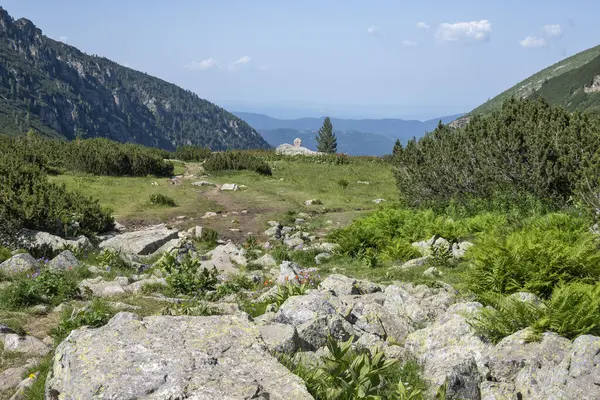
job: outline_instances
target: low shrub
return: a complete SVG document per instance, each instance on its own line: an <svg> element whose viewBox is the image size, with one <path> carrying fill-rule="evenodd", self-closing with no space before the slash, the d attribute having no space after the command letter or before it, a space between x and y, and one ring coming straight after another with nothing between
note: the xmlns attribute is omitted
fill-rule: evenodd
<svg viewBox="0 0 600 400"><path fill-rule="evenodd" d="M43 172L36 166L32 164L27 164L12 156L0 156L0 186L2 190L0 194L0 235L9 243L15 240L18 231L22 228L46 231L63 237L81 234L91 235L107 231L113 228L114 221L109 211L102 209L98 203L76 192L70 192L64 187L49 182Z"/></svg>
<svg viewBox="0 0 600 400"><path fill-rule="evenodd" d="M272 176L272 171L268 164L264 161L246 152L234 151L212 153L211 155L206 161L204 165L205 170L212 172L232 170L248 170L256 172L262 175Z"/></svg>
<svg viewBox="0 0 600 400"><path fill-rule="evenodd" d="M170 197L159 193L160 194L154 194L150 195L150 204L153 205L165 206L172 207L176 207L176 204L174 200Z"/></svg>
<svg viewBox="0 0 600 400"><path fill-rule="evenodd" d="M45 138L32 133L31 135L14 137L0 136L1 154L13 156L25 163L33 164L49 172L70 171L88 173L98 175L121 176L143 176L147 175L172 176L174 167L172 163L165 161L159 150L135 144L123 144L103 138L79 139L69 142Z"/></svg>
<svg viewBox="0 0 600 400"><path fill-rule="evenodd" d="M191 146L183 146L177 147L173 155L175 159L188 162L199 162L209 158L211 154L211 150L208 148L197 146L189 145Z"/></svg>

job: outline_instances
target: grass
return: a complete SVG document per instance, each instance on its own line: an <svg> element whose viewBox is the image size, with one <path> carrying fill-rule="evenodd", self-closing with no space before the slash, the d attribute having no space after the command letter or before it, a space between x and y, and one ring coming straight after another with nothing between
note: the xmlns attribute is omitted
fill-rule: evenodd
<svg viewBox="0 0 600 400"><path fill-rule="evenodd" d="M398 198L390 165L364 160L356 160L353 164L337 165L304 163L285 160L269 162L274 176L264 176L248 171L229 171L213 173L207 180L217 184L232 183L247 185L246 189L235 192L221 192L211 187L197 187L192 185L202 173L199 163L175 163L176 174L193 174L196 178L182 180L182 185L172 185L167 178L145 177L106 177L76 174L69 174L49 177L52 181L65 184L69 190L77 190L99 200L100 204L113 210L116 219L125 224L149 224L176 221L178 216L185 216L183 223L190 227L199 224L212 227L222 233L239 226L231 223L232 218L216 218L201 220L201 216L207 212L251 210L247 216L239 215L249 220L244 222L242 232L263 232L267 220L276 219L290 210L297 212L302 211L320 214L310 223L323 227L327 220L340 220L344 223L379 206L372 202L376 198L392 200ZM174 200L176 207L154 207L149 205L148 199L158 192ZM323 205L303 206L306 200L317 198L322 201ZM340 180L349 182L345 188L339 185ZM356 184L360 181L369 181L370 185Z"/></svg>
<svg viewBox="0 0 600 400"><path fill-rule="evenodd" d="M53 182L64 183L70 190L77 190L87 195L99 200L100 204L113 210L115 217L122 223L134 222L155 223L165 222L172 218L183 215L188 216L199 216L208 211L219 211L220 207L216 203L198 195L198 188L193 186L188 181L181 185L170 185L167 178L143 177L114 177L83 175L60 175L49 177ZM158 192L175 199L177 207L150 207L148 200L150 196Z"/></svg>

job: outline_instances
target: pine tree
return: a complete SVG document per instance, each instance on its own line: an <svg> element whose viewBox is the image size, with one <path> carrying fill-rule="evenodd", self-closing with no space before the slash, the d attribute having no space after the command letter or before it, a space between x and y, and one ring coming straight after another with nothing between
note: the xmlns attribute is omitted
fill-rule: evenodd
<svg viewBox="0 0 600 400"><path fill-rule="evenodd" d="M335 154L337 151L337 140L335 135L333 132L333 128L331 123L329 117L326 117L321 128L319 130L317 136L317 150L320 152Z"/></svg>
<svg viewBox="0 0 600 400"><path fill-rule="evenodd" d="M397 156L400 154L401 154L403 148L399 139L397 139L394 145L393 150L393 156Z"/></svg>

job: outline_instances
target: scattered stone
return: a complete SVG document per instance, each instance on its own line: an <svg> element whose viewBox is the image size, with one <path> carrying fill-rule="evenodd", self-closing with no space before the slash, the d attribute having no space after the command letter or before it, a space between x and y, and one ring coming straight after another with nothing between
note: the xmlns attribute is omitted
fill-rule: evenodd
<svg viewBox="0 0 600 400"><path fill-rule="evenodd" d="M427 264L428 261L430 257L428 256L424 256L426 257L422 257L410 260L398 267L401 269L410 269L416 267L420 267Z"/></svg>
<svg viewBox="0 0 600 400"><path fill-rule="evenodd" d="M306 205L304 206L316 205L320 205L322 204L321 200L317 199L313 199L309 200L306 200L304 204Z"/></svg>
<svg viewBox="0 0 600 400"><path fill-rule="evenodd" d="M434 278L439 277L443 274L437 268L432 266L423 272L423 275L427 277Z"/></svg>
<svg viewBox="0 0 600 400"><path fill-rule="evenodd" d="M260 266L264 268L271 268L277 266L277 262L273 256L269 254L266 254L261 257L253 261L252 264Z"/></svg>
<svg viewBox="0 0 600 400"><path fill-rule="evenodd" d="M79 329L72 332L69 338L57 347L54 358L53 369L46 385L46 398L53 391L60 393L61 398L103 399L114 398L151 398L239 399L308 400L312 398L301 379L290 372L269 354L258 330L244 316L176 317L153 316L142 319L132 314L118 313L106 326L95 329Z"/></svg>
<svg viewBox="0 0 600 400"><path fill-rule="evenodd" d="M0 264L0 272L6 275L10 276L33 270L40 267L40 263L36 260L30 255L25 253L26 254L18 254L13 256L7 260Z"/></svg>
<svg viewBox="0 0 600 400"><path fill-rule="evenodd" d="M366 181L357 181L357 185L358 184L370 185L370 182Z"/></svg>
<svg viewBox="0 0 600 400"><path fill-rule="evenodd" d="M285 245L290 248L294 248L300 245L302 245L304 244L304 240L300 238L291 238L289 239L285 239L284 242Z"/></svg>
<svg viewBox="0 0 600 400"><path fill-rule="evenodd" d="M48 263L47 267L53 270L69 270L80 266L80 262L72 252L67 249L59 254Z"/></svg>
<svg viewBox="0 0 600 400"><path fill-rule="evenodd" d="M122 295L126 293L122 285L117 282L113 281L104 281L104 278L100 277L90 279L86 279L79 283L79 287L82 291L89 290L95 296L102 297L106 297Z"/></svg>
<svg viewBox="0 0 600 400"><path fill-rule="evenodd" d="M385 199L381 198L376 198L378 199L374 199L373 202L373 203L378 204L379 204L386 201Z"/></svg>
<svg viewBox="0 0 600 400"><path fill-rule="evenodd" d="M38 376L39 372L37 372L30 376L20 382L16 389L17 389L13 396L8 400L25 400L25 395L28 389L32 387L34 383Z"/></svg>
<svg viewBox="0 0 600 400"><path fill-rule="evenodd" d="M21 353L38 356L43 356L50 352L50 348L45 344L41 340L29 335L24 336L20 336L17 334L7 334L4 338L4 347L5 351L13 351L11 352Z"/></svg>
<svg viewBox="0 0 600 400"><path fill-rule="evenodd" d="M216 212L205 212L205 213L201 218L205 219L215 217L218 215Z"/></svg>
<svg viewBox="0 0 600 400"><path fill-rule="evenodd" d="M179 231L166 228L163 224L143 230L128 232L107 240L100 244L100 249L109 249L128 254L141 255L149 255L155 252L162 246L172 240L179 239Z"/></svg>
<svg viewBox="0 0 600 400"><path fill-rule="evenodd" d="M464 241L466 242L454 243L452 246L452 254L454 258L461 258L465 255L467 250L474 245L473 243Z"/></svg>
<svg viewBox="0 0 600 400"><path fill-rule="evenodd" d="M222 191L235 191L239 190L239 186L236 184L223 184L220 189Z"/></svg>
<svg viewBox="0 0 600 400"><path fill-rule="evenodd" d="M206 181L196 181L198 182L193 182L192 185L201 187L204 186L209 186L213 187L217 185L216 184Z"/></svg>
<svg viewBox="0 0 600 400"><path fill-rule="evenodd" d="M332 258L332 255L329 253L321 253L315 256L315 262L317 265L321 265L322 263L327 261Z"/></svg>
<svg viewBox="0 0 600 400"><path fill-rule="evenodd" d="M14 368L9 368L0 373L0 392L5 391L16 388L20 384L22 380L22 376L27 372L28 368L26 367L12 367Z"/></svg>

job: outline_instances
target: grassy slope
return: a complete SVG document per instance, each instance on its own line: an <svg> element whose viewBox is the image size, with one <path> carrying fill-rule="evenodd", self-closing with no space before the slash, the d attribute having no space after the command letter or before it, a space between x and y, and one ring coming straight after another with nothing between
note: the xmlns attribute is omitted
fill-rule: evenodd
<svg viewBox="0 0 600 400"><path fill-rule="evenodd" d="M327 165L282 161L271 162L273 177L264 177L251 172L223 172L201 179L198 164L188 163L186 173L195 175L178 186L169 184L168 179L151 177L127 178L106 177L83 175L65 175L50 177L53 181L66 184L68 188L78 190L99 200L102 205L111 208L120 222L134 226L154 223L167 222L190 226L198 224L217 229L221 234L230 234L229 228L241 228L241 234L264 231L267 220L279 218L288 211L314 211L322 214L318 221L330 220L344 225L358 215L378 207L372 201L377 198L396 200L397 194L390 165L362 161L347 165ZM207 180L216 184L233 183L249 187L238 192L222 192L212 187L196 187L191 183L200 180ZM177 204L175 208L149 206L149 196L154 193L161 193L173 198ZM239 212L238 217L203 220L199 219L207 211ZM309 199L320 199L324 205L305 207L304 202ZM348 185L345 189L339 184L339 180L348 180ZM355 183L358 181L369 181L369 185ZM182 172L182 166L176 166L176 172ZM248 210L248 214L241 214L241 210Z"/></svg>
<svg viewBox="0 0 600 400"><path fill-rule="evenodd" d="M562 105L569 110L581 110L593 108L598 108L600 105L600 93L585 93L583 88L591 84L595 76L600 75L600 55L585 65L567 72L546 82L535 95L544 97L552 104Z"/></svg>
<svg viewBox="0 0 600 400"><path fill-rule="evenodd" d="M544 69L524 80L507 90L476 108L469 114L477 114L489 112L500 107L505 100L511 97L515 97L519 98L526 97L532 94L532 89L538 90L546 80L558 77L568 72L583 66L591 61L600 55L600 46L596 46L565 59Z"/></svg>

